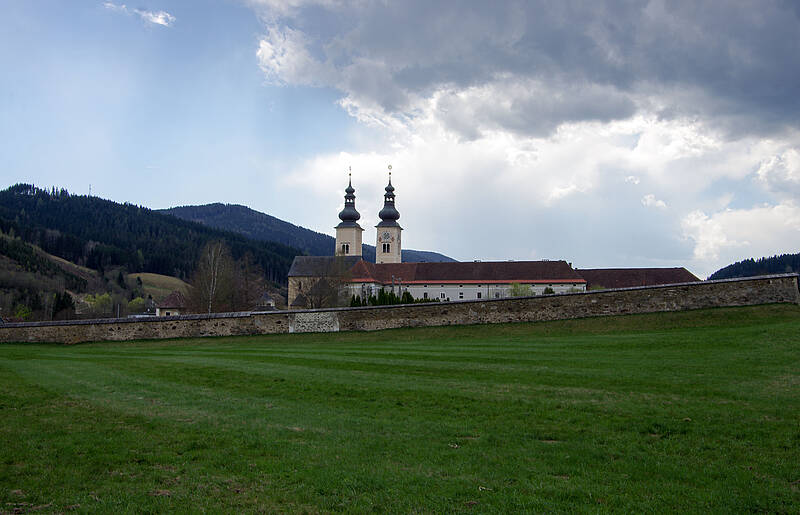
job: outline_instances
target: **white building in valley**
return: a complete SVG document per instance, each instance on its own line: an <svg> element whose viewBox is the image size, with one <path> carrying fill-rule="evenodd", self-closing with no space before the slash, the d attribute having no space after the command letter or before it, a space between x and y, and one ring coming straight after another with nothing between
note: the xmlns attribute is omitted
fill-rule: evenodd
<svg viewBox="0 0 800 515"><path fill-rule="evenodd" d="M379 213L380 222L376 226L376 264L362 260L362 229L358 223L360 216L355 206L355 191L350 180L345 192L345 205L339 216L341 222L336 227L335 256L296 256L289 273L289 290L288 303L290 307L321 307L319 299L325 298L322 290L333 284L348 298L353 295L366 299L383 289L401 296L406 291L416 299L449 301L504 298L522 292L527 295L586 291L586 281L565 261L444 262L432 263L402 263L401 227L397 222L400 217L395 205L395 195L390 174L384 197L384 206Z"/></svg>

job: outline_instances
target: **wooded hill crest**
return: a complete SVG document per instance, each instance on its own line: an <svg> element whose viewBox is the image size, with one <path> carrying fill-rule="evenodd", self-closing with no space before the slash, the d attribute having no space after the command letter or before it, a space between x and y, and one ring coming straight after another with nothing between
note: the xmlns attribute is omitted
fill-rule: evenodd
<svg viewBox="0 0 800 515"><path fill-rule="evenodd" d="M768 257L764 257L757 259L752 258L740 261L727 266L713 273L709 278L711 280L774 274L789 273L800 273L800 253L794 254L785 254Z"/></svg>
<svg viewBox="0 0 800 515"><path fill-rule="evenodd" d="M305 254L313 256L325 256L334 254L335 239L331 236L313 231L287 222L272 216L241 205L215 203L211 204L174 207L158 211L183 219L201 223L210 227L237 232L256 240L277 242L300 249ZM404 249L402 253L403 262L455 262L452 258L436 252ZM374 245L364 244L362 256L367 261L375 263L376 253Z"/></svg>
<svg viewBox="0 0 800 515"><path fill-rule="evenodd" d="M237 259L247 253L251 254L255 263L262 267L269 280L278 283L285 283L288 270L295 255L303 253L298 249L278 243L252 240L239 233L217 229L131 204L121 204L96 197L69 194L65 189L48 191L31 185L18 184L0 192L0 231L40 247L44 251L77 264L100 271L110 267L123 266L129 272L151 272L186 279L192 275L200 249L211 240L224 240L230 247L233 257Z"/></svg>

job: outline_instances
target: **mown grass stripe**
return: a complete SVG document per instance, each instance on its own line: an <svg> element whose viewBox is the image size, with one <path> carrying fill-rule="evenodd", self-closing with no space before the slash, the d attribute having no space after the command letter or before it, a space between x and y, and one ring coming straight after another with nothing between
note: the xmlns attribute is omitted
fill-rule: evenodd
<svg viewBox="0 0 800 515"><path fill-rule="evenodd" d="M88 512L197 511L273 512L390 511L456 512L585 511L794 512L800 504L796 463L800 461L800 377L800 309L796 305L764 307L541 324L389 331L368 334L298 335L60 346L0 346L0 436L7 445L0 447L0 503L61 511L76 504Z"/></svg>

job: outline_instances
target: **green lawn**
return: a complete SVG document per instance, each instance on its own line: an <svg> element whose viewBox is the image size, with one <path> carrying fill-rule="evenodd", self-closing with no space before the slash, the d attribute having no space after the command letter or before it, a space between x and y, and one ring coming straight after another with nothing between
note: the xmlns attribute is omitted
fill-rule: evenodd
<svg viewBox="0 0 800 515"><path fill-rule="evenodd" d="M771 306L543 323L304 335L294 335L78 345L0 345L0 511L152 512L156 511L377 512L800 512L800 306Z"/></svg>

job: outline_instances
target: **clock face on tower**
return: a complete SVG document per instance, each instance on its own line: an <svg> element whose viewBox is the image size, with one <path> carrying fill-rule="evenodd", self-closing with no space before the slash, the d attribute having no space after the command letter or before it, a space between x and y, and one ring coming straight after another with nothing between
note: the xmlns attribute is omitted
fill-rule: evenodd
<svg viewBox="0 0 800 515"><path fill-rule="evenodd" d="M389 241L391 236L389 232L384 232L381 237L383 241Z"/></svg>

